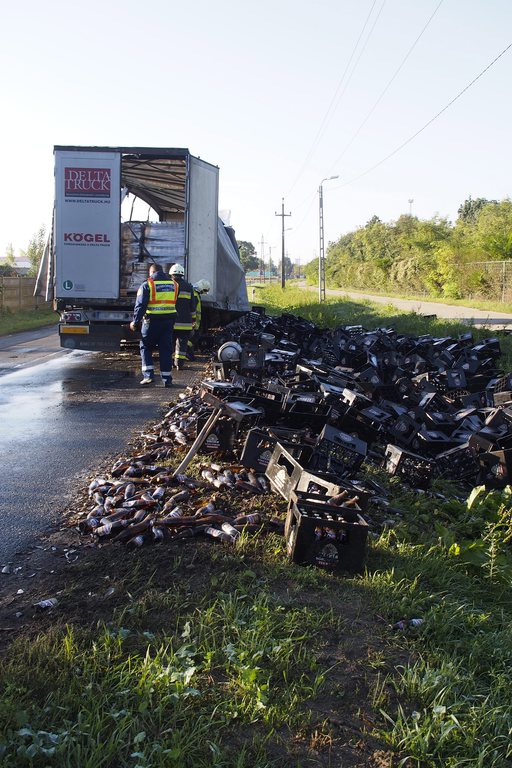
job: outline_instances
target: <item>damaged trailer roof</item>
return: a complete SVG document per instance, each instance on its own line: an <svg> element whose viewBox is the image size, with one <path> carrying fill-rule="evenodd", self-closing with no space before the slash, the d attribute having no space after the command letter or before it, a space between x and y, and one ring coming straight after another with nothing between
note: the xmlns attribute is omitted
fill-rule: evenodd
<svg viewBox="0 0 512 768"><path fill-rule="evenodd" d="M137 196L153 208L162 219L165 213L184 213L186 205L186 185L189 150L182 148L148 148L126 147L87 147L55 146L53 150L88 150L98 152L117 152L122 155L121 172L121 184L127 187L129 192Z"/></svg>

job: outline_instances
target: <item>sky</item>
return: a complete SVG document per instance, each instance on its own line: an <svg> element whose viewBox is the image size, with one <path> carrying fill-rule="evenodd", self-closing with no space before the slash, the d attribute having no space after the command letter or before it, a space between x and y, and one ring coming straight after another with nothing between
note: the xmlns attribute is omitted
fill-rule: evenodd
<svg viewBox="0 0 512 768"><path fill-rule="evenodd" d="M281 257L283 198L286 255L304 264L319 254L319 187L322 182L326 244L363 225L374 215L387 222L409 213L424 219L439 215L453 221L467 196L501 200L511 195L512 48L414 139L386 159L434 118L512 42L512 1L506 0L261 0L252 4L241 0L145 0L88 0L87 4L58 0L18 0L3 7L0 28L0 93L3 158L0 191L0 261L11 243L17 255L42 225L49 229L53 204L53 145L182 147L220 168L220 209L228 211L238 239L252 242L261 257Z"/></svg>

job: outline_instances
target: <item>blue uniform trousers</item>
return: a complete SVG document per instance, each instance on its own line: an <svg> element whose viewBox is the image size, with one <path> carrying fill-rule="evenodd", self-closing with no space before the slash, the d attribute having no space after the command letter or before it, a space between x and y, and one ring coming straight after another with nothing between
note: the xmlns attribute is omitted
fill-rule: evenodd
<svg viewBox="0 0 512 768"><path fill-rule="evenodd" d="M159 355L160 373L163 381L172 381L172 362L174 314L169 315L151 316L151 318L145 318L142 324L141 333L140 349L142 364L142 372L145 378L154 378L154 374L153 351L158 348Z"/></svg>

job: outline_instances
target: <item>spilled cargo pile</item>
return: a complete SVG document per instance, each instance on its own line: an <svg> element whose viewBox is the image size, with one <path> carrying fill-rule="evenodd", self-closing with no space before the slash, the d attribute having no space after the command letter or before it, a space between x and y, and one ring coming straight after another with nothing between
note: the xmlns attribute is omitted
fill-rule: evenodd
<svg viewBox="0 0 512 768"><path fill-rule="evenodd" d="M434 478L443 478L460 485L462 493L477 485L500 489L509 483L512 466L512 375L499 370L500 343L494 337L475 343L471 332L455 338L398 334L392 327L369 330L354 325L325 330L302 318L287 314L275 318L253 311L220 331L212 341L216 350L210 376L181 397L160 422L140 436L140 453L113 465L109 478L94 479L88 490L94 505L78 527L99 542L111 540L135 547L157 541L182 541L199 535L232 544L244 533L283 531L292 561L354 572L363 568L368 530L374 510L388 505L384 489L363 472L369 463L425 492ZM275 517L257 501L277 492L287 503L286 521Z"/></svg>

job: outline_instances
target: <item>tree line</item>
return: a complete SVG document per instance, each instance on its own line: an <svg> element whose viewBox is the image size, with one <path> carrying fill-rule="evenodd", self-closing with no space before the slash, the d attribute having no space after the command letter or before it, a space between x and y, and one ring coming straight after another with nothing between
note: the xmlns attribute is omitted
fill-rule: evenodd
<svg viewBox="0 0 512 768"><path fill-rule="evenodd" d="M375 215L365 225L329 244L326 255L326 281L329 287L394 293L425 294L431 297L451 299L466 298L497 301L504 298L504 284L501 276L505 261L512 259L512 201L508 198L500 201L469 197L459 208L457 220L453 223L437 215L425 221L411 215L402 215L397 221L384 223ZM313 283L318 280L318 258L306 265L306 278ZM512 287L507 299L512 299Z"/></svg>
<svg viewBox="0 0 512 768"><path fill-rule="evenodd" d="M45 227L42 225L30 240L26 250L20 250L18 259L28 262L28 272L27 276L33 277L37 276L40 261L46 245L47 236ZM4 257L0 261L0 276L7 277L19 275L19 269L16 256L12 244L7 246Z"/></svg>
<svg viewBox="0 0 512 768"><path fill-rule="evenodd" d="M258 255L255 247L252 242L240 240L238 244L241 263L244 269L245 273L259 271L263 274L265 271L276 276L281 274L281 258L276 262L271 259L262 260ZM294 276L295 267L290 258L286 255L284 260L285 274L286 278Z"/></svg>

